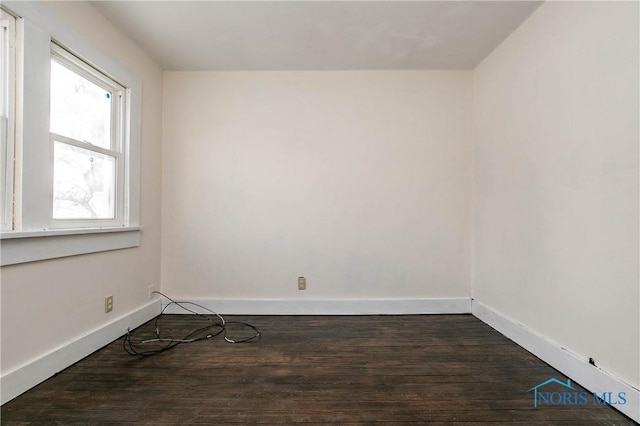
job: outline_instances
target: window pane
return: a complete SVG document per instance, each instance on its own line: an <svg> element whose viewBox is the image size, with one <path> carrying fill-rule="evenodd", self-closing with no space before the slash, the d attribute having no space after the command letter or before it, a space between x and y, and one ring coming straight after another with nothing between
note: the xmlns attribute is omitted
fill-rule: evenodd
<svg viewBox="0 0 640 426"><path fill-rule="evenodd" d="M6 90L8 86L8 70L9 66L8 43L8 26L3 23L0 26L0 116L4 117L8 117L8 90ZM0 19L5 20L5 13L0 10Z"/></svg>
<svg viewBox="0 0 640 426"><path fill-rule="evenodd" d="M112 94L83 77L53 60L51 60L51 94L50 117L51 132L112 150L111 143L111 108Z"/></svg>
<svg viewBox="0 0 640 426"><path fill-rule="evenodd" d="M98 218L103 219L115 217L115 182L116 158L56 141L54 145L54 186L53 219L79 219Z"/></svg>
<svg viewBox="0 0 640 426"><path fill-rule="evenodd" d="M15 91L15 18L4 11L0 10L0 229L8 230L13 228L13 191L14 169L13 165L14 157L14 135L15 117L14 113Z"/></svg>

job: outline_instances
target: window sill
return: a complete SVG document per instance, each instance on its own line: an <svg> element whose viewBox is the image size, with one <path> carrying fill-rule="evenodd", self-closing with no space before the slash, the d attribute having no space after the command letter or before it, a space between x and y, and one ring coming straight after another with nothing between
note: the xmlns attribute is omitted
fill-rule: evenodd
<svg viewBox="0 0 640 426"><path fill-rule="evenodd" d="M140 246L141 227L118 227L116 228L98 228L31 231L11 231L0 233L0 265L3 266L64 257L135 247Z"/></svg>

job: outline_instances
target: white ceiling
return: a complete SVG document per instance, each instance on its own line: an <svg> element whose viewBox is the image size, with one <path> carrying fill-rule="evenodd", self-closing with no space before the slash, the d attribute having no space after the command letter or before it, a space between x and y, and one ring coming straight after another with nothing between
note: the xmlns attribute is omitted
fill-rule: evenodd
<svg viewBox="0 0 640 426"><path fill-rule="evenodd" d="M392 69L473 69L540 5L540 1L241 1L93 1L93 5L113 23L145 49L167 70L363 70Z"/></svg>

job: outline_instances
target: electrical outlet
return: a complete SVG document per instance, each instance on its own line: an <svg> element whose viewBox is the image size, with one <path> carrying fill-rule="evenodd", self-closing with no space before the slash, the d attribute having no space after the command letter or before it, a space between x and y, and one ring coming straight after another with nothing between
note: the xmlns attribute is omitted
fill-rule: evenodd
<svg viewBox="0 0 640 426"><path fill-rule="evenodd" d="M304 277L298 277L298 290L306 290L306 278Z"/></svg>
<svg viewBox="0 0 640 426"><path fill-rule="evenodd" d="M105 297L105 313L108 313L112 311L113 309L113 296L111 295Z"/></svg>
<svg viewBox="0 0 640 426"><path fill-rule="evenodd" d="M155 285L150 285L149 288L149 299L153 299L155 295L154 293L155 291Z"/></svg>

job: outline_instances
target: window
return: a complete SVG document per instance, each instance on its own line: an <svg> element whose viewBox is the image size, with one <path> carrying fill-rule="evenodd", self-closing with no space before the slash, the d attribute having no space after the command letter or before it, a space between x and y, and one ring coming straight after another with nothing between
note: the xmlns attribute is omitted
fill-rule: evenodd
<svg viewBox="0 0 640 426"><path fill-rule="evenodd" d="M53 154L52 212L52 227L122 225L124 208L123 137L125 102L125 88L99 71L77 58L56 44L52 44L50 80L50 141Z"/></svg>
<svg viewBox="0 0 640 426"><path fill-rule="evenodd" d="M13 173L15 118L15 86L16 26L15 17L0 9L0 122L0 221L2 230L9 230L13 228Z"/></svg>
<svg viewBox="0 0 640 426"><path fill-rule="evenodd" d="M141 236L140 219L140 183L139 174L142 83L135 75L37 2L8 1L2 4L0 36L0 114L2 140L0 167L1 184L0 213L2 224L0 235L0 266L139 246Z"/></svg>

